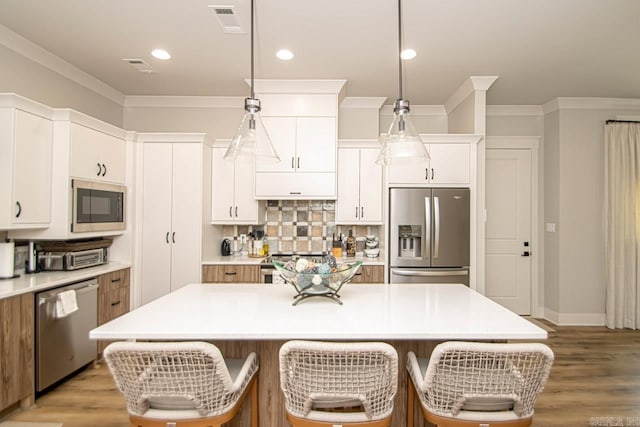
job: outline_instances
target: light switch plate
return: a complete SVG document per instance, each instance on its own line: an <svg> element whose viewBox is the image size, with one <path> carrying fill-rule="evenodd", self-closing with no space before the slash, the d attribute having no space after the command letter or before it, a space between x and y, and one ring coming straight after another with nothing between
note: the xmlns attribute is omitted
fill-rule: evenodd
<svg viewBox="0 0 640 427"><path fill-rule="evenodd" d="M555 233L556 231L556 224L554 223L546 223L546 227L545 228L546 232Z"/></svg>

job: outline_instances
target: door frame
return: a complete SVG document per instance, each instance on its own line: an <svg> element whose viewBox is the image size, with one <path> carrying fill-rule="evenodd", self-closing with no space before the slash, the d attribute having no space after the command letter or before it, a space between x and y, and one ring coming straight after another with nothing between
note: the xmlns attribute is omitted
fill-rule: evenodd
<svg viewBox="0 0 640 427"><path fill-rule="evenodd" d="M495 149L510 149L529 150L531 154L531 245L532 249L531 264L531 316L537 318L542 318L544 313L544 308L540 301L544 299L544 289L539 286L539 279L543 272L539 270L543 267L542 256L544 252L544 238L540 234L539 220L542 216L542 212L539 210L543 208L538 201L542 198L539 192L542 187L539 182L540 173L539 168L541 166L539 162L539 148L542 141L542 137L536 136L486 136L486 150Z"/></svg>

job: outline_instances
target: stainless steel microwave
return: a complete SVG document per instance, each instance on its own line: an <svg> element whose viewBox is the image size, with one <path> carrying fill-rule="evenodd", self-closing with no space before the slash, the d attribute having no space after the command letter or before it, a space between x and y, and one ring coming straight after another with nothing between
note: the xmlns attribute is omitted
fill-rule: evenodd
<svg viewBox="0 0 640 427"><path fill-rule="evenodd" d="M72 179L71 183L72 193L72 215L71 232L83 232L116 231L125 229L125 199L126 187L121 185Z"/></svg>

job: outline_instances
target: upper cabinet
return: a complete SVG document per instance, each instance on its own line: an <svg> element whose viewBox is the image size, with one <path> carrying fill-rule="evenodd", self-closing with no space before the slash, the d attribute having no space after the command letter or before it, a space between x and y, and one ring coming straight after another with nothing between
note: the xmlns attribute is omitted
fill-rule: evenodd
<svg viewBox="0 0 640 427"><path fill-rule="evenodd" d="M71 151L70 176L88 180L124 183L125 179L125 140L92 128L76 123L71 123L71 132L70 137Z"/></svg>
<svg viewBox="0 0 640 427"><path fill-rule="evenodd" d="M253 161L244 161L240 160L230 161L223 158L228 146L229 140L219 146L215 145L212 150L212 173L211 222L215 224L227 224L231 223L252 224L260 223L265 218L260 218L260 214L263 210L264 202L258 202L254 197L254 173L255 165Z"/></svg>
<svg viewBox="0 0 640 427"><path fill-rule="evenodd" d="M0 96L0 179L3 184L0 190L0 229L42 228L48 226L51 220L51 201L53 126L51 118L52 110L44 106L15 95L8 94Z"/></svg>
<svg viewBox="0 0 640 427"><path fill-rule="evenodd" d="M470 185L473 165L475 161L475 146L479 137L475 135L421 135L431 156L430 160L393 164L388 166L388 183L392 185L401 184L414 184L446 186L461 186L466 187Z"/></svg>
<svg viewBox="0 0 640 427"><path fill-rule="evenodd" d="M265 163L256 158L255 199L335 199L337 195L336 188L336 174L338 101L345 81L281 80L259 80L256 85L256 93L262 104L262 116L265 127L281 160L277 163Z"/></svg>
<svg viewBox="0 0 640 427"><path fill-rule="evenodd" d="M383 167L374 163L379 153L379 148L368 147L364 146L359 148L357 144L346 144L341 141L338 151L338 195L336 203L336 224L383 224ZM375 140L373 145L378 145Z"/></svg>

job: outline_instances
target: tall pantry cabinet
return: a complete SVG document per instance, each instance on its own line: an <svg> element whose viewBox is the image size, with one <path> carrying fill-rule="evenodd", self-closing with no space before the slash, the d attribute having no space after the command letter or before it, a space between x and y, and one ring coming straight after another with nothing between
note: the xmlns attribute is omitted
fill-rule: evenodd
<svg viewBox="0 0 640 427"><path fill-rule="evenodd" d="M201 279L201 258L204 219L209 223L209 215L202 211L208 206L206 192L210 192L211 145L202 134L138 134L138 176L140 193L137 216L139 227L138 233L140 244L139 258L140 262L140 303L145 304L190 283L199 283Z"/></svg>

